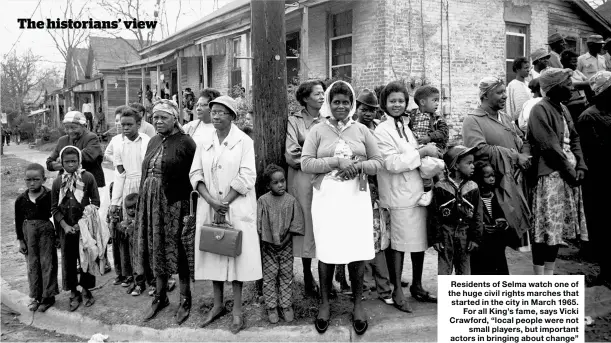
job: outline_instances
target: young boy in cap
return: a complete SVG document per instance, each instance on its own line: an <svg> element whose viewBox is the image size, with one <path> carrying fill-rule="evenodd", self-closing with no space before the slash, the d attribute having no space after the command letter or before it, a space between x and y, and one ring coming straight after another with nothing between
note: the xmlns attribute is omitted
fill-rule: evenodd
<svg viewBox="0 0 611 343"><path fill-rule="evenodd" d="M550 48L550 55L549 66L555 68L563 68L561 61L560 55L566 48L566 43L563 37L558 33L554 33L548 37L548 44Z"/></svg>
<svg viewBox="0 0 611 343"><path fill-rule="evenodd" d="M474 148L468 148L458 145L449 148L443 158L448 170L448 175L444 180L440 180L434 187L433 206L433 220L436 233L434 247L438 252L438 275L451 275L453 268L456 275L470 275L470 252L477 249L483 230L482 211L481 200L478 185L470 179L474 171Z"/></svg>
<svg viewBox="0 0 611 343"><path fill-rule="evenodd" d="M540 73L549 66L549 61L551 57L551 54L547 52L544 48L541 48L531 53L532 66L534 67L530 70L529 77L529 81L539 77Z"/></svg>
<svg viewBox="0 0 611 343"><path fill-rule="evenodd" d="M26 256L28 267L27 267L30 296L33 299L29 306L29 310L44 312L55 303L55 295L59 294L57 274L58 270L58 261L56 249L56 235L54 226L50 220L51 214L51 191L43 185L46 180L44 169L42 165L35 163L27 166L24 174L27 189L15 200L15 228L20 247L18 251Z"/></svg>
<svg viewBox="0 0 611 343"><path fill-rule="evenodd" d="M595 74L599 71L603 71L606 70L606 62L604 57L600 54L604 43L605 43L601 35L592 35L587 38L587 42L588 52L578 57L577 69L585 75L589 79Z"/></svg>

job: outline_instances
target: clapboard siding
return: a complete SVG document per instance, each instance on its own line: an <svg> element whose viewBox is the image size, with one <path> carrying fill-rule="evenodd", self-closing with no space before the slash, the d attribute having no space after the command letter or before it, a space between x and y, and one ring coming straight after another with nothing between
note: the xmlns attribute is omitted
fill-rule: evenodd
<svg viewBox="0 0 611 343"><path fill-rule="evenodd" d="M549 34L557 32L570 37L577 41L577 53L582 54L587 51L586 47L582 44L582 39L592 34L596 34L597 32L595 27L593 27L591 21L587 23L585 13L571 1L561 0L549 0L548 10L549 15L548 28Z"/></svg>

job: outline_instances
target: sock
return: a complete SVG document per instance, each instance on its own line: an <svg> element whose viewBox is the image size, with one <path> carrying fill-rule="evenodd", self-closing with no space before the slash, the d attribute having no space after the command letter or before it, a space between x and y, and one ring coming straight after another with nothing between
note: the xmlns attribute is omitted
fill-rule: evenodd
<svg viewBox="0 0 611 343"><path fill-rule="evenodd" d="M534 275L544 275L544 266L540 265L533 265Z"/></svg>
<svg viewBox="0 0 611 343"><path fill-rule="evenodd" d="M545 262L544 267L544 275L554 275L555 262Z"/></svg>

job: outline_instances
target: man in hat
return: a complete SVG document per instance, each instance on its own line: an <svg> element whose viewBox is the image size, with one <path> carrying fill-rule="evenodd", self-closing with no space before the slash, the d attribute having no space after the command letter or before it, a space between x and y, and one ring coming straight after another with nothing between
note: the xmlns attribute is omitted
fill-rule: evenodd
<svg viewBox="0 0 611 343"><path fill-rule="evenodd" d="M356 111L355 115L353 119L358 121L369 128L370 130L374 130L376 128L380 121L375 118L376 112L379 108L378 100L376 96L373 92L368 89L364 89L359 95L356 100Z"/></svg>
<svg viewBox="0 0 611 343"><path fill-rule="evenodd" d="M578 61L577 69L585 75L588 79L590 78L599 71L606 70L606 65L605 58L600 54L603 46L605 43L601 35L590 35L587 40L587 45L589 52L579 56Z"/></svg>
<svg viewBox="0 0 611 343"><path fill-rule="evenodd" d="M91 132L93 129L93 112L94 112L93 108L93 104L89 103L89 98L85 98L84 100L84 104L82 106L82 112L84 115L87 121L87 127Z"/></svg>
<svg viewBox="0 0 611 343"><path fill-rule="evenodd" d="M93 175L99 188L104 187L105 183L104 173L102 168L103 154L98 137L87 129L87 121L85 117L81 112L75 111L71 111L65 114L63 122L66 135L59 138L56 147L47 159L46 163L48 171L58 171L63 172L63 167L58 159L63 148L69 145L74 146L81 150L82 156L82 167Z"/></svg>
<svg viewBox="0 0 611 343"><path fill-rule="evenodd" d="M541 72L549 66L549 61L551 57L551 54L547 52L544 48L540 48L535 51L530 55L532 62L533 67L529 74L529 81L533 79L538 78Z"/></svg>
<svg viewBox="0 0 611 343"><path fill-rule="evenodd" d="M549 66L555 68L563 68L560 58L560 54L566 49L566 43L563 37L558 33L554 33L548 37L548 44L550 48L550 55Z"/></svg>

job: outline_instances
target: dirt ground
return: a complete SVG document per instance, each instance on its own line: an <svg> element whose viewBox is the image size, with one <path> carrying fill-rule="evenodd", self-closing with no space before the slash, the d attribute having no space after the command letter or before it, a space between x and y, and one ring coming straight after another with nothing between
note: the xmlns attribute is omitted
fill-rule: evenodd
<svg viewBox="0 0 611 343"><path fill-rule="evenodd" d="M0 319L1 323L0 330L0 342L82 342L86 342L82 338L75 336L65 335L57 333L54 331L42 330L20 322L17 318L18 314L2 304L2 314Z"/></svg>

